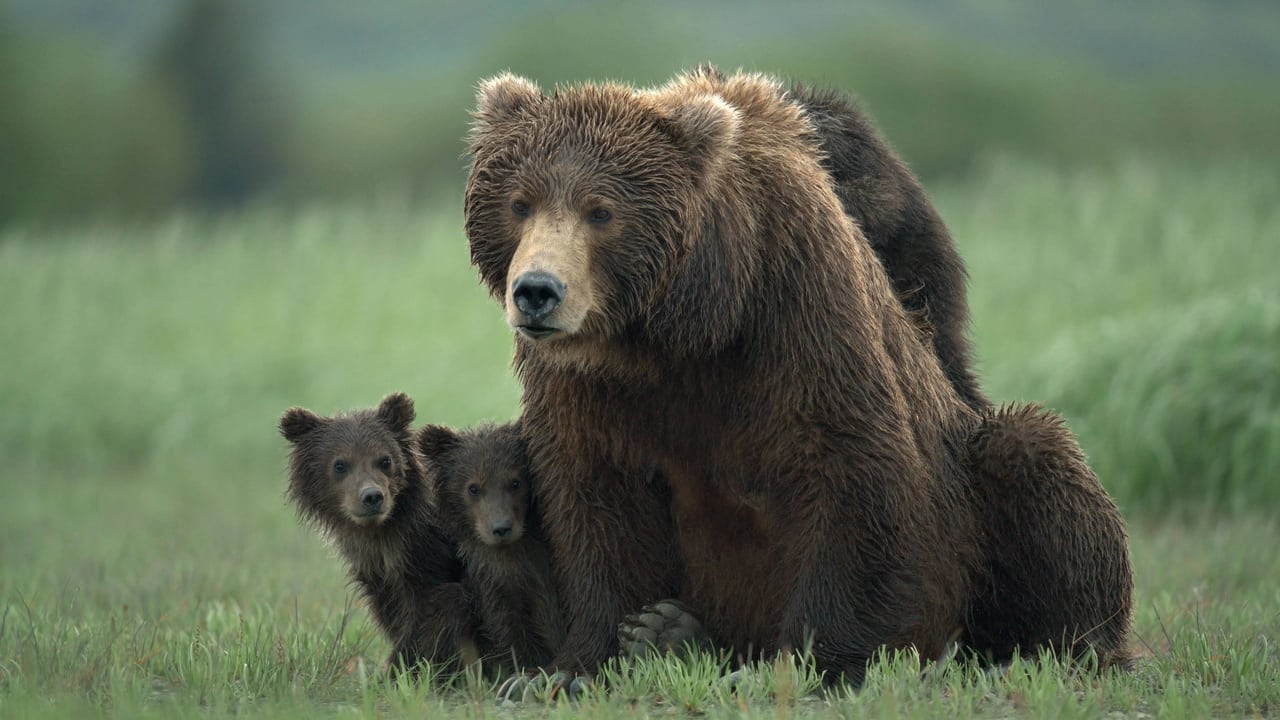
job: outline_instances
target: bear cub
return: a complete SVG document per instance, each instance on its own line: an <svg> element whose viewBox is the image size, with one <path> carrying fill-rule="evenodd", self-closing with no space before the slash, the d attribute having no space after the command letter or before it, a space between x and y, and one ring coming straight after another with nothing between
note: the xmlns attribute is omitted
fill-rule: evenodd
<svg viewBox="0 0 1280 720"><path fill-rule="evenodd" d="M473 619L455 546L439 527L419 458L413 448L410 424L416 416L412 399L400 393L387 396L378 407L330 417L322 417L295 406L282 416L278 428L291 447L288 494L301 518L319 529L335 546L347 564L350 577L363 594L378 625L393 647L388 663L392 673L401 665L414 671L421 660L455 671L478 656L472 637Z"/></svg>
<svg viewBox="0 0 1280 720"><path fill-rule="evenodd" d="M455 545L465 570L467 587L478 616L478 646L483 657L499 666L535 667L549 664L560 646L564 632L551 571L551 563L535 501L525 447L518 422L459 431L436 425L428 425L419 430L417 447L434 482L440 522Z"/></svg>

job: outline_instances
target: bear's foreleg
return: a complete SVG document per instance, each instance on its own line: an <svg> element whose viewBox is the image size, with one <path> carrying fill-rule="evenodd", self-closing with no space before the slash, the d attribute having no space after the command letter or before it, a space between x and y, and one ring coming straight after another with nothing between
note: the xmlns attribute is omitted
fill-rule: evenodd
<svg viewBox="0 0 1280 720"><path fill-rule="evenodd" d="M591 673L618 651L617 630L625 615L652 598L673 595L678 574L669 505L665 497L644 482L644 471L638 471L630 478L617 471L608 469L580 476L587 486L560 493L546 481L548 532L560 602L567 621L565 640L553 664L556 669Z"/></svg>
<svg viewBox="0 0 1280 720"><path fill-rule="evenodd" d="M911 473L908 465L884 463L876 467L874 458L837 456L806 473L805 480L812 492L790 498L783 522L796 530L788 540L789 596L783 600L783 618L775 649L810 652L826 683L844 682L856 688L863 683L868 663L882 646L892 649L915 647L924 659L941 657L958 631L969 586L967 563L936 530L942 521L928 500L934 495L919 486L930 480L921 472Z"/></svg>
<svg viewBox="0 0 1280 720"><path fill-rule="evenodd" d="M515 668L538 667L550 662L552 658L540 643L531 619L524 610L524 605L529 599L522 594L533 591L528 588L509 587L497 583L485 585L475 589L480 619L480 632L485 641L486 657L502 669Z"/></svg>
<svg viewBox="0 0 1280 720"><path fill-rule="evenodd" d="M415 594L402 598L392 650L388 662L389 669L394 673L403 667L417 677L419 663L426 662L445 672L455 672L476 662L480 658L475 641L475 620L470 598L461 582L440 583L424 594Z"/></svg>

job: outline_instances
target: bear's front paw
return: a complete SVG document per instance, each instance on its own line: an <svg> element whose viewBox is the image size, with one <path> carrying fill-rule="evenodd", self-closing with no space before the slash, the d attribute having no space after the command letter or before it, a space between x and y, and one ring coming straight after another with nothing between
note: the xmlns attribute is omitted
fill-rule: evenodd
<svg viewBox="0 0 1280 720"><path fill-rule="evenodd" d="M703 648L709 645L708 636L701 623L687 606L677 600L667 599L645 606L639 613L628 615L618 628L618 636L621 656L628 658L640 658L655 654L670 653L681 657L692 649Z"/></svg>
<svg viewBox="0 0 1280 720"><path fill-rule="evenodd" d="M549 675L544 672L517 674L510 677L499 686L497 693L497 703L501 706L538 699L555 700L562 698L579 699L592 686L592 678L587 675L579 675L564 671L558 671Z"/></svg>

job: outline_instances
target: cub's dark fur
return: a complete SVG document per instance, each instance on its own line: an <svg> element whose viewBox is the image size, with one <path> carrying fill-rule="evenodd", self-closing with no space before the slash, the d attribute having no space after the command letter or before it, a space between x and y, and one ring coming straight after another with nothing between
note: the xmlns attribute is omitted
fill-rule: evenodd
<svg viewBox="0 0 1280 720"><path fill-rule="evenodd" d="M376 620L394 648L388 661L393 671L399 663L411 669L423 660L452 669L476 655L472 638L472 618L462 580L463 571L453 545L437 525L419 458L414 450L409 426L415 415L413 401L404 394L388 395L377 408L324 418L297 406L284 413L279 431L292 444L288 493L300 516L312 524L333 542L348 566L350 576L363 593Z"/></svg>
<svg viewBox="0 0 1280 720"><path fill-rule="evenodd" d="M484 656L502 666L513 660L517 666L532 667L550 663L562 640L563 629L551 573L549 552L543 539L539 514L535 508L525 448L517 423L458 431L429 424L418 433L418 447L435 482L441 523L456 544L467 575L466 582L478 613L479 647Z"/></svg>

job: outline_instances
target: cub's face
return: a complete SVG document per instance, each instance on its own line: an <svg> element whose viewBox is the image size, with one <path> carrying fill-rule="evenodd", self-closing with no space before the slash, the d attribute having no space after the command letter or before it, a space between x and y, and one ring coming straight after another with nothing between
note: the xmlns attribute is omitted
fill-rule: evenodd
<svg viewBox="0 0 1280 720"><path fill-rule="evenodd" d="M457 433L445 427L428 425L420 431L418 448L434 477L440 506L447 522L458 536L470 535L486 545L499 546L514 543L522 539L527 531L533 497L524 446L514 425L493 426Z"/></svg>
<svg viewBox="0 0 1280 720"><path fill-rule="evenodd" d="M559 90L549 98L527 81L506 74L483 84L472 136L473 167L467 185L466 220L473 261L494 296L502 301L507 321L523 342L550 350L572 346L577 341L615 337L654 312L667 277L685 252L691 199L699 193L700 167L708 135L736 116L722 101L704 97L684 105L663 104L658 95L616 85L589 85Z"/></svg>
<svg viewBox="0 0 1280 720"><path fill-rule="evenodd" d="M392 514L397 497L406 485L411 457L405 452L408 428L413 416L412 402L402 395L393 395L377 408L334 417L321 417L301 408L290 409L281 420L281 432L292 446L289 494L300 514L333 531L344 527L371 528L380 525Z"/></svg>
<svg viewBox="0 0 1280 720"><path fill-rule="evenodd" d="M488 545L494 546L517 542L524 536L530 500L530 486L521 469L513 467L496 467L484 472L473 473L465 477L455 478L455 490L461 505L465 508L476 538Z"/></svg>

